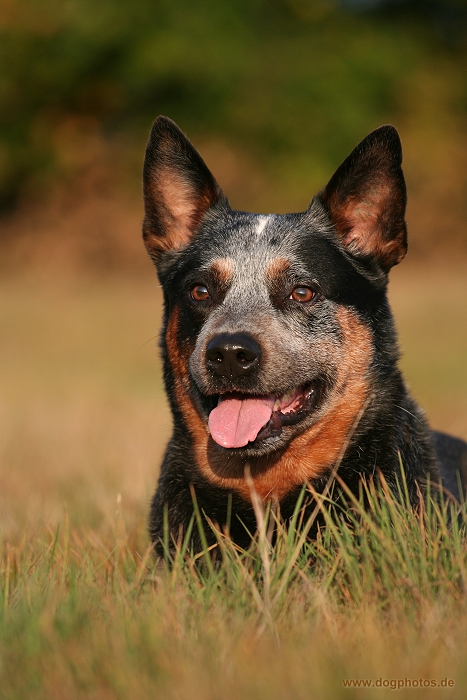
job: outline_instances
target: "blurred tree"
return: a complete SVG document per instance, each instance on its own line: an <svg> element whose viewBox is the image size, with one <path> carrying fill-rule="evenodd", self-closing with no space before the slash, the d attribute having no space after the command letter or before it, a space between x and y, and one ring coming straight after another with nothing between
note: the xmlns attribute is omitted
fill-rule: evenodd
<svg viewBox="0 0 467 700"><path fill-rule="evenodd" d="M460 0L239 0L99 0L0 0L0 208L13 207L26 182L30 191L46 189L57 178L80 171L105 142L124 137L141 150L153 118L161 112L173 117L189 134L218 136L262 159L272 174L293 189L305 176L311 184L322 182L346 151L371 128L405 113L408 95L421 72L431 74L434 91L446 79L452 90L445 98L452 113L466 115L467 95L465 39L465 2ZM434 18L438 29L448 16L456 16L456 40L446 45L433 29Z"/></svg>

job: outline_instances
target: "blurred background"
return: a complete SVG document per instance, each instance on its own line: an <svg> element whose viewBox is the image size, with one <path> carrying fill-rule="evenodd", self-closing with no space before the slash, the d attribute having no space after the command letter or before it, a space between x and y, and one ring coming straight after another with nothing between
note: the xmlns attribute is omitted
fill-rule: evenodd
<svg viewBox="0 0 467 700"><path fill-rule="evenodd" d="M0 501L3 532L19 533L25 522L58 520L66 507L74 521L96 526L121 502L143 522L170 422L163 398L156 345L161 301L156 278L141 242L141 168L146 139L153 119L161 113L173 118L197 146L235 208L266 212L302 211L348 153L370 130L388 121L397 127L402 138L409 195L408 219L410 242L408 259L391 274L391 296L401 337L406 377L433 424L467 439L467 0L157 0L0 0L0 432Z"/></svg>

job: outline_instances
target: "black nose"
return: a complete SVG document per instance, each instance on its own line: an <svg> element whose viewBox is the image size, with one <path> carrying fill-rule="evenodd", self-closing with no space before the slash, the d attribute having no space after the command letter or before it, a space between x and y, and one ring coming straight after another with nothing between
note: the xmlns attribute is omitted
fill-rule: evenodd
<svg viewBox="0 0 467 700"><path fill-rule="evenodd" d="M258 364L261 352L259 344L249 335L243 333L225 334L216 335L209 343L206 351L207 363L208 367L218 375L230 378L237 378L245 375L252 371Z"/></svg>

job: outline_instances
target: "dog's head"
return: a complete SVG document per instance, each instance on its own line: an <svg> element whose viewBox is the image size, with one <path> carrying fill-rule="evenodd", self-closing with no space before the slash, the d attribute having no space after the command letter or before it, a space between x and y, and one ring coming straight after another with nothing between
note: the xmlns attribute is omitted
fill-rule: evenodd
<svg viewBox="0 0 467 700"><path fill-rule="evenodd" d="M167 376L175 414L181 415L190 433L205 434L211 448L226 457L235 454L243 458L278 453L307 430L318 431L323 420L337 424L344 414L351 420L366 399L374 372L382 377L397 359L397 349L386 294L387 272L403 258L407 249L405 221L406 190L401 167L401 144L396 130L390 125L375 130L355 148L303 214L261 215L233 211L201 156L172 121L160 116L153 125L147 148L144 169L145 216L143 234L147 250L157 266L165 297L166 319L163 342L169 368Z"/></svg>

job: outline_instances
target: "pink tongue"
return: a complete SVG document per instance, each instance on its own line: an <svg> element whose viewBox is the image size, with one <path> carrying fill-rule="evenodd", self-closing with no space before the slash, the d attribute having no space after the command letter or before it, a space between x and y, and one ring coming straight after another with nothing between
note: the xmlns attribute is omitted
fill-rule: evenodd
<svg viewBox="0 0 467 700"><path fill-rule="evenodd" d="M208 426L212 437L219 445L228 448L242 447L255 440L260 430L270 419L275 399L271 397L266 396L257 398L230 398L220 399L217 407L212 410L209 416Z"/></svg>

